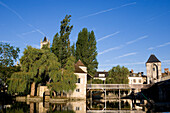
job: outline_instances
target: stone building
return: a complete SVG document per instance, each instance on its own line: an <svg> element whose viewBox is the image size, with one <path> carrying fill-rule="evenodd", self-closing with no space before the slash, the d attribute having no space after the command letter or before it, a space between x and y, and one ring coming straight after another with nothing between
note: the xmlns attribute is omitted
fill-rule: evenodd
<svg viewBox="0 0 170 113"><path fill-rule="evenodd" d="M48 40L45 36L42 42L42 38L40 44L40 48L41 50L44 45L45 45L49 46L47 47L50 48L50 40Z"/></svg>
<svg viewBox="0 0 170 113"><path fill-rule="evenodd" d="M87 78L88 74L87 73L87 67L85 67L85 65L79 60L75 65L75 73L73 74L77 75L77 79L76 88L73 92L68 92L70 93L66 95L70 98L85 99L86 99L86 92Z"/></svg>
<svg viewBox="0 0 170 113"><path fill-rule="evenodd" d="M147 84L155 83L160 81L162 76L161 69L161 60L160 62L154 54L151 54L151 55L146 63L147 78Z"/></svg>

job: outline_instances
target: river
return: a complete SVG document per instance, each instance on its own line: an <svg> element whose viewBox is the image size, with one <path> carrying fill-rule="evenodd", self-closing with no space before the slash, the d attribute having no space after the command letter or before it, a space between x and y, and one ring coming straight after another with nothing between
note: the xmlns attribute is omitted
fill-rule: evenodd
<svg viewBox="0 0 170 113"><path fill-rule="evenodd" d="M85 101L71 101L59 103L40 102L19 102L13 101L8 104L2 105L2 102L0 105L0 112L5 113L108 113L112 112L127 113L137 113L154 112L158 112L153 108L151 109L146 107L145 105L147 104L145 101L144 104L146 104L143 106L138 106L138 103L140 103L140 101L136 101L136 104L133 104L132 100L128 99L124 99L118 100L119 99L107 100L101 100L103 99L97 100L91 100L89 99ZM167 110L163 110L165 111L160 111L163 112L167 112Z"/></svg>

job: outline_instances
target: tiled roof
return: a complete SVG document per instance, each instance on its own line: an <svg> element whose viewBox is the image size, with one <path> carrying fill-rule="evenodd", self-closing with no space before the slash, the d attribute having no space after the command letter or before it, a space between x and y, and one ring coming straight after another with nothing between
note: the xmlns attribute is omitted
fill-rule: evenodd
<svg viewBox="0 0 170 113"><path fill-rule="evenodd" d="M151 55L146 63L147 63L160 62L153 53L152 55L151 53Z"/></svg>
<svg viewBox="0 0 170 113"><path fill-rule="evenodd" d="M76 63L75 66L75 73L86 73L80 68L79 67Z"/></svg>
<svg viewBox="0 0 170 113"><path fill-rule="evenodd" d="M76 64L76 65L81 66L86 66L80 61L82 60L78 60Z"/></svg>

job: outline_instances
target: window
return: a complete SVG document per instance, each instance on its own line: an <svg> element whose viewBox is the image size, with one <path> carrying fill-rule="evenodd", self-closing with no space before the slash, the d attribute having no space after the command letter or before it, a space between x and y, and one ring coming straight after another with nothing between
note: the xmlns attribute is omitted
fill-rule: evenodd
<svg viewBox="0 0 170 113"><path fill-rule="evenodd" d="M76 89L76 92L80 92L80 89Z"/></svg>
<svg viewBox="0 0 170 113"><path fill-rule="evenodd" d="M141 79L139 79L139 83L141 83Z"/></svg>
<svg viewBox="0 0 170 113"><path fill-rule="evenodd" d="M77 83L80 83L80 78L78 78Z"/></svg>
<svg viewBox="0 0 170 113"><path fill-rule="evenodd" d="M79 110L81 109L78 107L76 107L77 112Z"/></svg>
<svg viewBox="0 0 170 113"><path fill-rule="evenodd" d="M133 79L133 82L136 83L136 79Z"/></svg>
<svg viewBox="0 0 170 113"><path fill-rule="evenodd" d="M99 74L99 77L105 77L105 74Z"/></svg>
<svg viewBox="0 0 170 113"><path fill-rule="evenodd" d="M155 68L153 68L153 71L155 71Z"/></svg>

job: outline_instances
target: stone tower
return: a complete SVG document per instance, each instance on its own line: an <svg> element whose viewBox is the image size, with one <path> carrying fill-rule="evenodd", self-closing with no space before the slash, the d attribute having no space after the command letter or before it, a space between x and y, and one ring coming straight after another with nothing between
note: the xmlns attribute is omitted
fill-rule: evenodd
<svg viewBox="0 0 170 113"><path fill-rule="evenodd" d="M159 82L161 78L161 74L162 76L161 71L161 63L154 54L151 54L151 55L146 63L147 77L147 84L156 83L154 82Z"/></svg>
<svg viewBox="0 0 170 113"><path fill-rule="evenodd" d="M48 48L50 48L50 40L48 40L45 36L43 41L42 42L42 38L40 43L41 45L40 49L43 49L41 48L45 45L48 45Z"/></svg>

